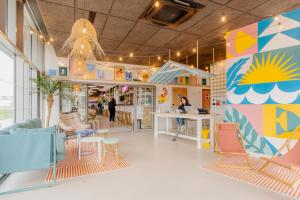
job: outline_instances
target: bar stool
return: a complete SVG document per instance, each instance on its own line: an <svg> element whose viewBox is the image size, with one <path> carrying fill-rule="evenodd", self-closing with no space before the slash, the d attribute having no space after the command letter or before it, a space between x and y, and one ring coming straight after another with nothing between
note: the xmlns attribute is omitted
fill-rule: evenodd
<svg viewBox="0 0 300 200"><path fill-rule="evenodd" d="M107 159L107 155L109 152L110 151L114 151L115 157L119 164L120 160L119 151L118 152L119 146L119 139L117 138L104 138L103 142L104 146L104 157L106 161Z"/></svg>

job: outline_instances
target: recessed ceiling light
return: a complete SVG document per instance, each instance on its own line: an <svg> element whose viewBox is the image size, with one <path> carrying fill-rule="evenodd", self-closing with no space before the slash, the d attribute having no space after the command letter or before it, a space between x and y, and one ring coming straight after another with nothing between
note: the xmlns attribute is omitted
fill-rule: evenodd
<svg viewBox="0 0 300 200"><path fill-rule="evenodd" d="M131 57L133 57L133 53L132 52L128 55Z"/></svg>
<svg viewBox="0 0 300 200"><path fill-rule="evenodd" d="M119 61L123 61L123 58L121 57L119 57Z"/></svg>
<svg viewBox="0 0 300 200"><path fill-rule="evenodd" d="M176 53L177 57L178 57L182 54L179 52Z"/></svg>
<svg viewBox="0 0 300 200"><path fill-rule="evenodd" d="M53 42L54 40L51 36L50 38L50 42Z"/></svg>
<svg viewBox="0 0 300 200"><path fill-rule="evenodd" d="M194 54L196 52L196 48L193 48L192 52L193 50Z"/></svg>
<svg viewBox="0 0 300 200"><path fill-rule="evenodd" d="M154 5L156 5L154 6L158 8L160 6L160 2L157 0Z"/></svg>
<svg viewBox="0 0 300 200"><path fill-rule="evenodd" d="M161 60L161 56L158 56L157 59L160 60Z"/></svg>

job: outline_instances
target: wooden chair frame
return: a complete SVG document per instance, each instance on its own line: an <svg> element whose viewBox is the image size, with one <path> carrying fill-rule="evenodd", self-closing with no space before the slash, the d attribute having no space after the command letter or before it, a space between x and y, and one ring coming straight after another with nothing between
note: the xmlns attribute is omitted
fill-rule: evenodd
<svg viewBox="0 0 300 200"><path fill-rule="evenodd" d="M240 169L252 170L253 168L250 162L249 158L249 154L247 153L246 152L244 144L241 133L240 134L239 124L237 123L227 123L230 124L237 124L237 135L242 146L245 152L245 153L226 152L222 152L219 147L218 145L217 138L217 130L215 126L214 137L215 145L215 149L217 156L218 162L218 166L223 167L235 168ZM244 160L245 158L245 166L241 166L233 164L228 164L223 161L222 157L226 156L224 155L230 155L242 157Z"/></svg>
<svg viewBox="0 0 300 200"><path fill-rule="evenodd" d="M299 168L295 168L291 166L282 165L282 164L274 162L265 157L261 157L262 160L266 161L266 162L262 167L258 169L258 172L275 180L289 187L293 187L294 185L300 181L300 175L298 175L296 179L294 181L290 182L287 181L279 177L267 172L266 169L272 164L274 164L280 167L293 171L299 170ZM286 149L285 148L289 151L291 150L290 146L290 142L300 133L300 128L296 128L294 131L293 135L279 148L277 152L272 158L281 156L280 155L282 150ZM299 140L298 142L300 142Z"/></svg>

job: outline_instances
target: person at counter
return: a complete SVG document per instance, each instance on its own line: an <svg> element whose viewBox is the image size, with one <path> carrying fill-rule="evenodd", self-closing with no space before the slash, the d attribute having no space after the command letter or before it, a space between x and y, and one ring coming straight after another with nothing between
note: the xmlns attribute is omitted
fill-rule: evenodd
<svg viewBox="0 0 300 200"><path fill-rule="evenodd" d="M186 119L182 118L176 118L176 122L178 131L177 132L175 136L175 137L171 140L176 141L176 139L179 133L179 131L183 132L185 128L185 125ZM185 105L186 106L191 106L191 105L186 97L182 96L184 97L181 97L180 101L180 105L179 105L178 109L180 113L186 113Z"/></svg>
<svg viewBox="0 0 300 200"><path fill-rule="evenodd" d="M115 113L116 107L115 109L116 105L116 102L114 98L111 98L110 102L108 104L109 116L109 120L110 122L114 122L115 120Z"/></svg>

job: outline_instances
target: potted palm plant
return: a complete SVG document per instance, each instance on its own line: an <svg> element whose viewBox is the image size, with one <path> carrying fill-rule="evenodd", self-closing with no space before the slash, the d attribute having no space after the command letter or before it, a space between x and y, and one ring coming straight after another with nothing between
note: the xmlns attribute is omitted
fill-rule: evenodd
<svg viewBox="0 0 300 200"><path fill-rule="evenodd" d="M39 74L36 79L32 80L37 83L37 87L36 91L41 93L45 95L45 97L47 100L47 107L48 109L46 123L46 127L49 127L50 118L51 116L51 112L54 101L54 97L60 95L58 96L64 97L63 93L62 93L64 89L69 87L69 84L62 82L58 80L53 79L46 75L40 74Z"/></svg>

